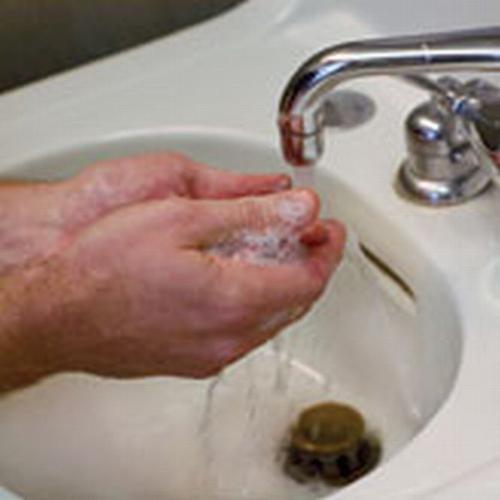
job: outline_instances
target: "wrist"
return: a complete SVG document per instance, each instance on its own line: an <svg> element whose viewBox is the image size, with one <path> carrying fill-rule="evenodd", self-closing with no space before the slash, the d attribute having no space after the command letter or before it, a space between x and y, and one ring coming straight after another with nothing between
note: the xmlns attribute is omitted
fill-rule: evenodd
<svg viewBox="0 0 500 500"><path fill-rule="evenodd" d="M59 362L57 354L57 345L58 339L53 335L56 331L54 321L61 315L54 307L58 300L59 292L51 287L47 280L47 271L44 265L38 265L9 275L0 281L0 309L2 313L0 317L0 393L24 387L34 383L43 378L59 371Z"/></svg>

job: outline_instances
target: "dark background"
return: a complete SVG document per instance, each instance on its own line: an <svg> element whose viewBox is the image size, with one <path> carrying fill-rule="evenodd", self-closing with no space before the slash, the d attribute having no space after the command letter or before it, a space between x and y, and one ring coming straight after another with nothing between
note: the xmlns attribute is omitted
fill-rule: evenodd
<svg viewBox="0 0 500 500"><path fill-rule="evenodd" d="M58 72L165 35L218 14L242 2L244 0L0 0L0 93Z"/></svg>

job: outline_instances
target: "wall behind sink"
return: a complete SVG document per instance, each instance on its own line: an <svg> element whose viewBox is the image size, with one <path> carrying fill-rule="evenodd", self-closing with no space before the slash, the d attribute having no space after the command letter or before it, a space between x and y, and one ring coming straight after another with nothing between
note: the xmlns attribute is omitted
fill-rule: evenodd
<svg viewBox="0 0 500 500"><path fill-rule="evenodd" d="M239 0L0 0L0 92L4 91L95 59L167 34L215 15L243 1Z"/></svg>

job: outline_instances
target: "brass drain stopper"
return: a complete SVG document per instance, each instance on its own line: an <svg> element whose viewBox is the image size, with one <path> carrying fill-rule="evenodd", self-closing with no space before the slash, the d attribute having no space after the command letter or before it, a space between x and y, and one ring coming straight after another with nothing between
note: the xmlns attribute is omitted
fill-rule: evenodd
<svg viewBox="0 0 500 500"><path fill-rule="evenodd" d="M372 436L366 435L364 419L358 411L349 406L333 402L327 402L312 406L301 413L296 424L292 427L288 441L284 469L287 474L299 482L303 482L320 479L329 484L336 486L348 484L370 471L378 463L381 453L381 448L377 439Z"/></svg>

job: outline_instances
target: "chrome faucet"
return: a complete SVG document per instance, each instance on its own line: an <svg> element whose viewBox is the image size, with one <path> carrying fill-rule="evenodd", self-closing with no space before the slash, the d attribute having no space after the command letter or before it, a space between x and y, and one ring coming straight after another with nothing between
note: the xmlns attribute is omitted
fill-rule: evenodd
<svg viewBox="0 0 500 500"><path fill-rule="evenodd" d="M495 171L494 154L500 155L500 90L478 79L464 84L452 78L430 79L423 73L500 71L500 27L475 30L371 40L338 45L319 52L303 64L291 78L282 96L279 109L279 125L284 158L295 167L314 165L324 152L325 105L339 84L355 78L379 75L394 75L431 92L432 99L416 109L407 120L407 141L410 154L399 172L398 185L411 199L434 205L457 203L470 198L488 187Z"/></svg>

